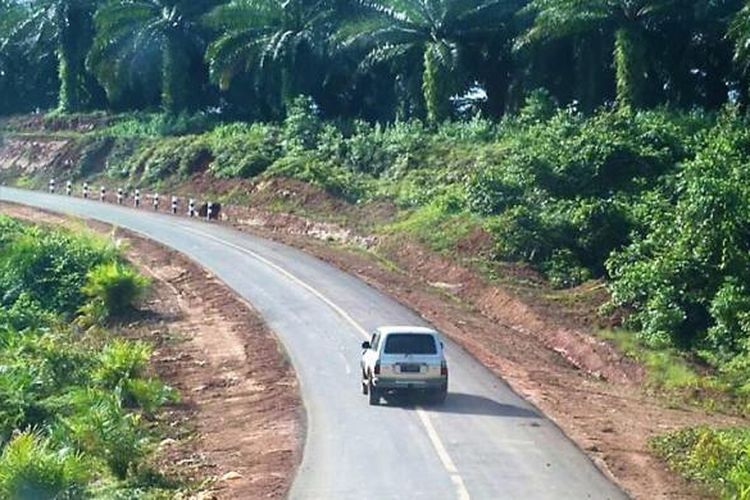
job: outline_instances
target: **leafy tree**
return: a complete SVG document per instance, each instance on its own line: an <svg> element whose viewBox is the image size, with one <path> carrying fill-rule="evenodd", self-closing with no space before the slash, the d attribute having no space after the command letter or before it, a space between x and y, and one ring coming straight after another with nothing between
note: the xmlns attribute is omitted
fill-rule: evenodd
<svg viewBox="0 0 750 500"><path fill-rule="evenodd" d="M217 0L112 0L96 12L95 19L97 36L88 63L106 90L111 101L118 99L129 76L149 66L160 68L159 82L161 90L161 103L166 112L174 113L189 108L191 82L190 77L191 57L202 50L204 40L196 19L215 4Z"/></svg>
<svg viewBox="0 0 750 500"><path fill-rule="evenodd" d="M599 31L612 33L614 38L614 51L613 55L616 75L617 97L618 103L623 106L639 106L643 104L649 70L649 62L647 34L651 31L658 29L660 23L670 15L688 5L687 0L532 0L525 11L535 14L533 25L519 41L519 47L527 43L566 37Z"/></svg>
<svg viewBox="0 0 750 500"><path fill-rule="evenodd" d="M14 45L22 48L22 55L31 60L48 57L52 53L56 53L60 86L58 101L59 111L72 112L83 110L91 104L93 99L94 83L86 71L84 62L93 37L92 16L97 4L97 0L37 0L28 4L28 15L7 34L2 44L5 48Z"/></svg>
<svg viewBox="0 0 750 500"><path fill-rule="evenodd" d="M518 8L518 3L495 0L466 1L462 0L372 0L362 0L362 6L375 14L374 19L348 25L343 31L347 45L362 44L370 48L363 63L366 67L376 63L395 60L401 62L416 54L422 58L422 75L421 88L429 121L434 122L442 121L450 115L450 98L458 89L463 76L461 71L462 52L468 42L495 32ZM402 73L408 73L407 68L402 68Z"/></svg>
<svg viewBox="0 0 750 500"><path fill-rule="evenodd" d="M206 59L209 64L211 79L226 91L234 78L243 73L251 73L257 85L261 86L270 75L277 75L281 81L281 98L285 105L295 96L304 93L312 93L310 86L310 74L315 71L315 64L326 52L326 40L332 28L334 11L331 0L292 0L281 2L274 0L233 0L227 4L216 7L206 18L206 23L222 33L210 44L206 53Z"/></svg>

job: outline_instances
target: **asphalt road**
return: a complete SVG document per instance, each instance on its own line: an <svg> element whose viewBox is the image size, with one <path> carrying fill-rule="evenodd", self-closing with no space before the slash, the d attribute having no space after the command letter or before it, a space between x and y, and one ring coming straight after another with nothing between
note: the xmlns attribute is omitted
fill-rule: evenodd
<svg viewBox="0 0 750 500"><path fill-rule="evenodd" d="M389 404L371 408L360 391L358 367L361 343L368 331L381 324L426 324L421 317L361 281L298 250L214 224L92 201L0 187L0 199L95 219L133 230L182 252L205 267L254 305L284 344L299 378L308 421L304 457L291 491L291 498L310 499L524 499L613 499L626 498L557 427L515 393L508 386L455 345L446 341L451 376L449 397L442 407Z"/></svg>

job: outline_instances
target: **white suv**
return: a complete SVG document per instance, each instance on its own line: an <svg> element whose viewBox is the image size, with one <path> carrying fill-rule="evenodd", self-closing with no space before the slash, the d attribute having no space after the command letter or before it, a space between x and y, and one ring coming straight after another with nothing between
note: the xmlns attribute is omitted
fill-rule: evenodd
<svg viewBox="0 0 750 500"><path fill-rule="evenodd" d="M448 369L443 350L443 344L438 333L430 328L406 326L379 327L373 334L371 341L366 341L361 345L364 350L361 361L362 385L362 393L369 396L369 404L374 405L378 404L385 393L399 391L417 391L431 395L435 402L442 403L447 396L448 380Z"/></svg>

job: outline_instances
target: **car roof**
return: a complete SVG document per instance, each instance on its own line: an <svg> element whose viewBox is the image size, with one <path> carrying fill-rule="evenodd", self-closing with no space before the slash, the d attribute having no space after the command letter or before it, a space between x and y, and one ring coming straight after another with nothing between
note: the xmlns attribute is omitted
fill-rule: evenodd
<svg viewBox="0 0 750 500"><path fill-rule="evenodd" d="M378 332L384 335L396 333L409 334L414 334L437 335L438 333L433 329L425 327L415 326L382 326L377 328Z"/></svg>

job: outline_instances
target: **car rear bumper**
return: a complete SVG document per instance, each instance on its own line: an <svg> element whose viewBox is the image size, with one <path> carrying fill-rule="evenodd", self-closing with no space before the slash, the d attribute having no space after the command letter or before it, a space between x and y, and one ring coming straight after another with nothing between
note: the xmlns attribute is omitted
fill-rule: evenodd
<svg viewBox="0 0 750 500"><path fill-rule="evenodd" d="M447 377L424 379L410 379L386 378L378 377L373 382L375 388L381 390L430 390L447 389L448 380Z"/></svg>

